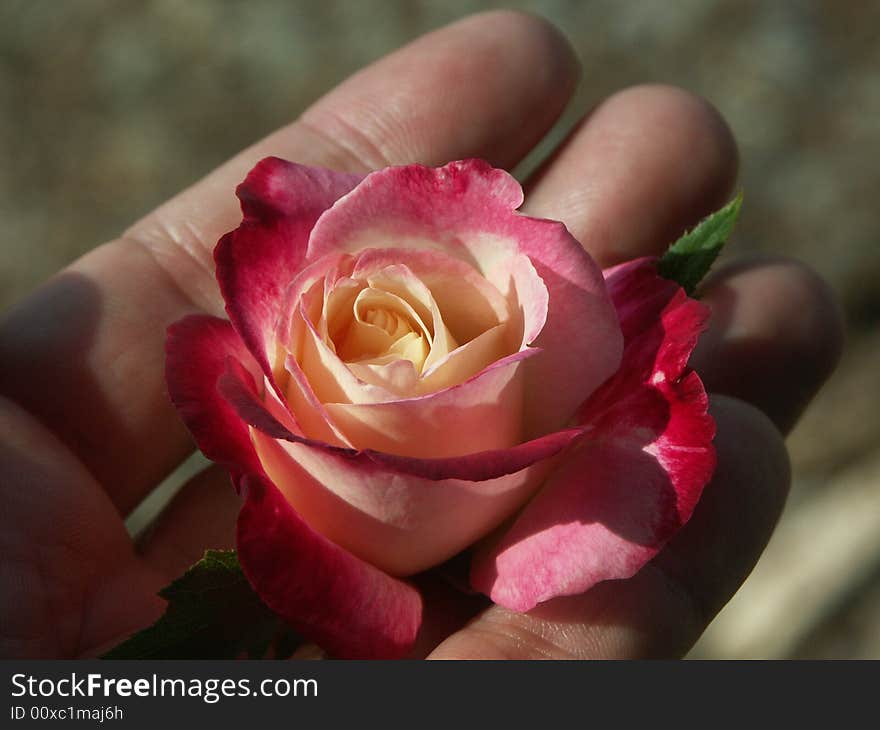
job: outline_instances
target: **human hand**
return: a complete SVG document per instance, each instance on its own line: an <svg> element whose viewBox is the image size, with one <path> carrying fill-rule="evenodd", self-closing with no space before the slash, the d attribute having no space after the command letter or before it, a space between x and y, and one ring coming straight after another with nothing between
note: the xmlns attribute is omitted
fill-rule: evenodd
<svg viewBox="0 0 880 730"><path fill-rule="evenodd" d="M557 32L536 18L504 12L474 16L425 37L357 74L317 103L297 121L255 145L129 229L122 237L84 256L7 314L0 326L0 484L3 503L0 656L65 657L94 655L157 618L165 604L154 594L210 547L231 547L239 502L221 469L211 467L188 483L137 546L127 536L122 518L191 451L191 441L163 393L165 327L192 311L223 315L210 252L219 237L238 223L239 211L232 190L259 158L272 154L308 164L357 171L416 161L434 165L465 157L481 157L500 167L512 167L543 137L566 103L579 75L572 52ZM822 282L797 263L774 259L722 268L703 285L702 299L713 308L713 324L691 361L713 396L719 466L691 521L657 558L630 580L605 582L581 596L554 599L523 615L450 591L445 583L426 575L427 617L418 652L444 658L636 657L682 655L743 580L763 548L784 501L789 472L782 437L835 364L841 339L837 309ZM527 213L562 220L602 266L661 251L679 233L726 200L735 181L736 149L729 131L712 107L684 91L655 86L631 88L604 101L585 118L551 159L526 185Z"/></svg>

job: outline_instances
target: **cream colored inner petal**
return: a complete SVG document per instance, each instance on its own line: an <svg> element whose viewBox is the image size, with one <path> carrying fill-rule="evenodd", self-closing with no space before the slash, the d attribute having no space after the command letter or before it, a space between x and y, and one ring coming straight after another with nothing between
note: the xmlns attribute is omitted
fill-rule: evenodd
<svg viewBox="0 0 880 730"><path fill-rule="evenodd" d="M352 363L348 365L350 371L361 380L391 392L400 397L418 397L460 384L477 374L490 365L510 354L506 322L491 328L472 340L458 347L420 374L416 372L411 361L400 359L397 355L391 354L366 362Z"/></svg>
<svg viewBox="0 0 880 730"><path fill-rule="evenodd" d="M395 295L406 301L417 312L430 334L428 351L418 371L428 368L456 348L458 344L446 325L441 311L432 293L421 279L414 274L407 266L400 264L391 264L367 275L366 279L370 287Z"/></svg>
<svg viewBox="0 0 880 730"><path fill-rule="evenodd" d="M350 311L340 310L336 315L337 321L328 321L328 331L337 333L334 342L337 355L346 363L367 362L390 355L409 360L418 371L422 369L430 350L433 339L433 331L409 303L395 294L371 287L365 287L356 295ZM347 320L340 324L339 319Z"/></svg>
<svg viewBox="0 0 880 730"><path fill-rule="evenodd" d="M459 346L443 322L442 314L429 289L405 265L389 265L361 279L345 277L339 279L331 290L325 292L323 312L308 312L314 326L334 352L359 377L366 374L369 380L385 386L387 382L383 368L399 360L410 363L417 376L447 356ZM390 379L399 386L412 379L398 368ZM365 371L369 365L376 368Z"/></svg>
<svg viewBox="0 0 880 730"><path fill-rule="evenodd" d="M333 343L322 338L300 308L292 319L300 336L291 341L297 348L291 350L291 354L299 364L318 401L322 403L335 402L351 403L356 402L382 402L395 398L394 394L384 388L366 384L353 373L348 364L342 361L336 353Z"/></svg>
<svg viewBox="0 0 880 730"><path fill-rule="evenodd" d="M365 448L417 458L445 458L486 450L507 448L519 442L522 429L522 370L520 362L509 362L504 366L482 375L475 387L454 388L430 395L418 400L410 399L374 404L325 404L328 414L357 449Z"/></svg>
<svg viewBox="0 0 880 730"><path fill-rule="evenodd" d="M516 243L507 237L486 233L477 233L469 238L468 244L478 268L488 282L492 283L506 301L511 318L518 318L522 328L522 346L528 345L536 339L545 323L548 307L546 286L529 258L518 250Z"/></svg>
<svg viewBox="0 0 880 730"><path fill-rule="evenodd" d="M348 314L352 311L356 297L367 285L363 282L352 279L342 279L336 283L335 287L325 295L325 299L323 315L317 321L313 321L314 326L324 341L335 349L335 341L340 338L341 334L340 330L348 326L349 320ZM337 328L336 330L331 329L331 324Z"/></svg>
<svg viewBox="0 0 880 730"><path fill-rule="evenodd" d="M508 302L501 295L496 287L471 269L468 273L462 275L458 272L451 274L444 272L426 272L422 277L424 282L431 292L442 315L445 325L460 344L467 343L498 324L506 322L509 318Z"/></svg>
<svg viewBox="0 0 880 730"><path fill-rule="evenodd" d="M392 393L397 398L421 394L419 386L421 377L410 360L400 359L397 355L390 354L380 358L376 358L370 362L351 363L347 366L353 374L362 381Z"/></svg>
<svg viewBox="0 0 880 730"><path fill-rule="evenodd" d="M488 278L458 258L448 262L434 254L402 263L395 262L388 250L376 251L370 256L346 261L300 288L301 295L286 328L286 344L276 354L276 371L286 349L291 360L277 374L305 435L339 445L383 447L394 453L409 453L413 450L402 443L404 423L390 424L366 412L345 410L344 405L389 404L436 393L460 385L521 348L524 314L517 296L519 272L499 266ZM472 431L454 451L466 450L481 440ZM460 417L453 415L444 428L449 429Z"/></svg>
<svg viewBox="0 0 880 730"><path fill-rule="evenodd" d="M323 405L318 401L298 363L289 361L295 359L290 356L287 363L288 381L286 395L288 403L295 413L298 424L303 435L327 443L339 446L350 447L350 443L326 412Z"/></svg>
<svg viewBox="0 0 880 730"><path fill-rule="evenodd" d="M508 323L504 322L491 328L472 340L454 350L423 373L419 386L419 394L425 394L460 384L511 353L509 346Z"/></svg>

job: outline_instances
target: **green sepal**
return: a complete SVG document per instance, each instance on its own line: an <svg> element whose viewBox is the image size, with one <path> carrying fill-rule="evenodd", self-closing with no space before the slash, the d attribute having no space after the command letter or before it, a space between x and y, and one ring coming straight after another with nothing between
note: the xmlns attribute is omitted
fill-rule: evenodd
<svg viewBox="0 0 880 730"><path fill-rule="evenodd" d="M743 196L740 192L732 201L719 210L709 215L693 229L683 235L667 249L658 262L658 271L660 275L681 285L689 295L693 294L698 284L708 272L734 228L742 204Z"/></svg>

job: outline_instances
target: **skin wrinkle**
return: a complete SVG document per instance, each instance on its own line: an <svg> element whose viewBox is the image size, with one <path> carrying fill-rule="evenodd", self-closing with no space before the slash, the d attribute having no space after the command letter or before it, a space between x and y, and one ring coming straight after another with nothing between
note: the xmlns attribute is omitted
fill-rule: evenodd
<svg viewBox="0 0 880 730"><path fill-rule="evenodd" d="M205 312L205 297L192 291L191 275L181 279L179 257L182 253L187 263L191 263L201 271L204 276L214 280L214 263L200 254L199 249L193 250L175 238L155 241L135 235L125 235L120 240L137 246L149 255L156 267L181 298L192 306L192 312ZM173 246L177 256L166 256L163 252L169 245ZM214 284L209 299L220 299ZM217 311L222 313L222 305L218 305Z"/></svg>
<svg viewBox="0 0 880 730"><path fill-rule="evenodd" d="M144 230L132 228L111 245L134 245L148 254L158 270L183 300L192 305L192 311L207 312L220 315L224 309L223 301L217 288L214 276L214 262L209 249L198 238L194 241L180 237L164 224L160 223L160 230L165 231L165 235L152 231L145 234Z"/></svg>
<svg viewBox="0 0 880 730"><path fill-rule="evenodd" d="M367 172L387 166L388 156L376 146L361 130L345 121L340 115L330 111L321 112L322 115L327 115L328 119L317 119L313 122L311 118L319 116L318 112L311 110L303 114L295 123L297 129L305 130L309 136L317 139L322 147L328 150L328 167L356 172ZM355 145L341 141L351 139L345 133L354 133L366 150L366 154ZM333 127L341 128L341 133L328 132ZM324 126L325 122L329 122L329 127Z"/></svg>
<svg viewBox="0 0 880 730"><path fill-rule="evenodd" d="M85 602L82 592L78 590L69 595L65 590L63 595L59 597L57 575L55 580L49 580L46 565L52 565L51 561L46 558L50 548L43 546L30 555L16 556L4 548L4 561L3 572L8 576L15 573L32 594L44 597L39 615L53 626L52 644L54 649L49 655L62 655L73 654L81 642L82 631L81 608ZM6 616L0 636L6 646L20 646L22 642L33 642L37 651L33 654L43 654L45 649L45 637L35 625L30 633L25 629L23 633L9 627L15 623ZM71 624L66 619L70 613L76 618L77 609L80 609L80 620L76 621L76 628L74 632L64 631L64 626ZM18 652L3 651L4 657Z"/></svg>

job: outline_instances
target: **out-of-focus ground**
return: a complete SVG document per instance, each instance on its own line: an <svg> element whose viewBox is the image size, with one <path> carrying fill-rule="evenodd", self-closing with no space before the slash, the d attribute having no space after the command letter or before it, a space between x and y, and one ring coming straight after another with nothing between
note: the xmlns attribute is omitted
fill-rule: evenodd
<svg viewBox="0 0 880 730"><path fill-rule="evenodd" d="M507 3L548 17L568 34L585 65L584 83L555 137L592 103L622 86L645 81L669 81L705 95L723 112L739 138L746 203L732 253L766 250L801 257L828 279L841 298L848 320L848 347L838 371L790 439L795 475L794 490L777 534L748 583L715 622L692 654L704 657L880 657L880 282L880 42L880 2L702 0L636 1L543 0ZM498 5L468 0L345 2L180 0L0 0L0 309L29 291L37 282L94 245L118 234L126 225L254 139L295 117L308 103L355 69L423 32L474 11Z"/></svg>

